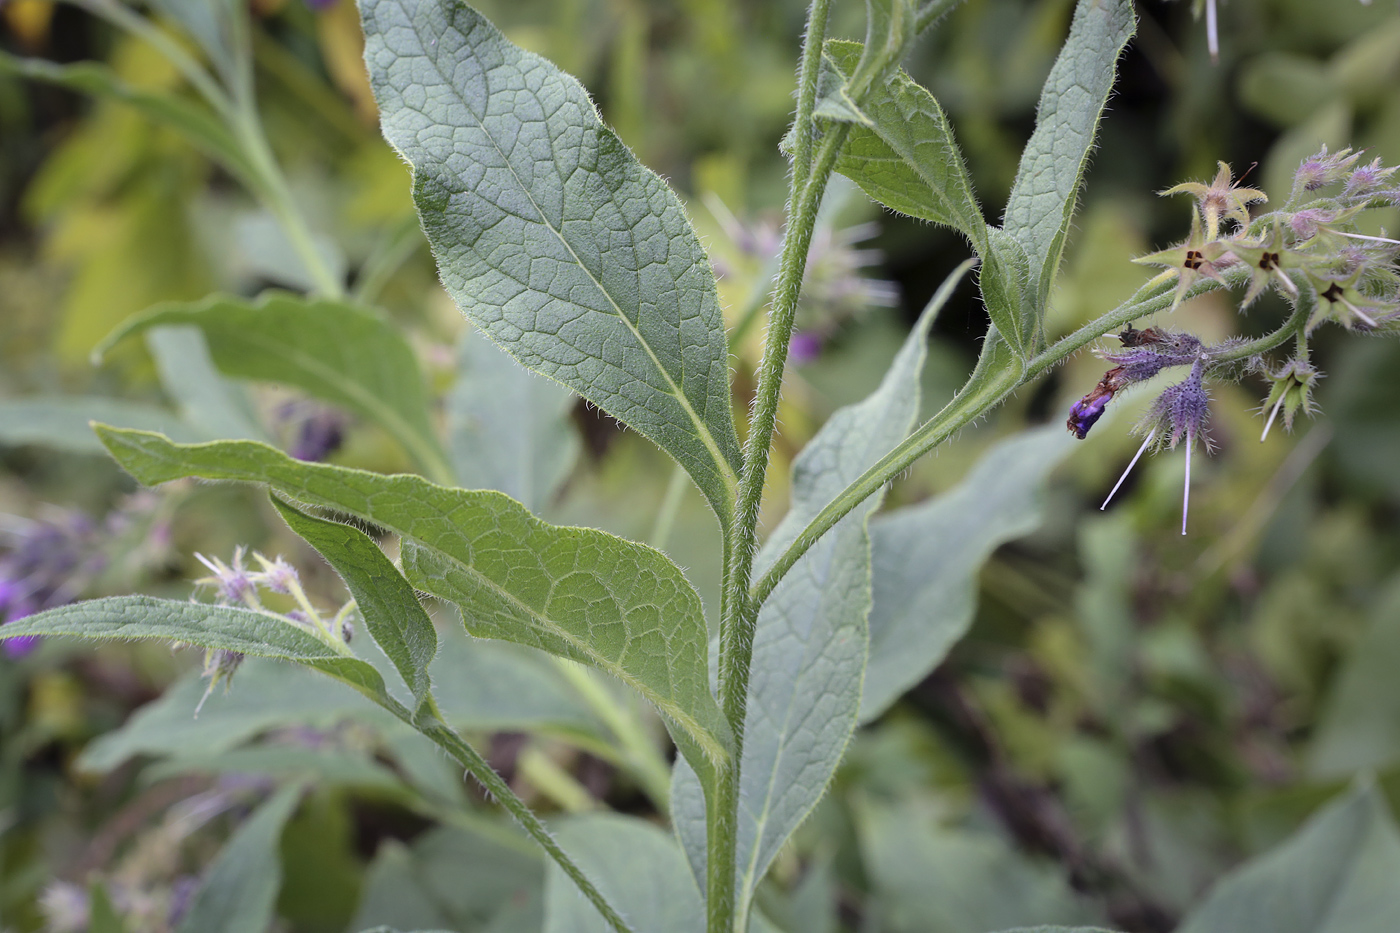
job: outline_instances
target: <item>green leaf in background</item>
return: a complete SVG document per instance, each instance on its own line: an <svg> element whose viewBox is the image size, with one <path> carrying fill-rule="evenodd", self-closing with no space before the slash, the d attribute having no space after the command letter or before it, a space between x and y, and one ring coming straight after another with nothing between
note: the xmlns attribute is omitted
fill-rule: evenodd
<svg viewBox="0 0 1400 933"><path fill-rule="evenodd" d="M59 397L43 396L0 401L0 444L9 445L33 444L80 454L105 454L106 450L91 429L90 422L94 420L126 428L163 433L183 443L210 439L191 427L177 413L151 405L98 396L77 396Z"/></svg>
<svg viewBox="0 0 1400 933"><path fill-rule="evenodd" d="M447 432L458 485L470 488L492 488L508 494L535 513L545 509L572 468L582 445L569 416L576 396L565 387L522 368L501 349L480 334L470 332L464 335L459 351L458 379L447 398Z"/></svg>
<svg viewBox="0 0 1400 933"><path fill-rule="evenodd" d="M100 883L93 883L89 889L89 897L87 933L125 933L125 927L113 904L105 886Z"/></svg>
<svg viewBox="0 0 1400 933"><path fill-rule="evenodd" d="M523 364L558 380L665 449L686 467L726 527L740 456L731 411L727 346L713 272L678 198L603 125L582 86L544 59L519 49L475 11L461 3L366 0L361 4L369 67L386 137L414 167L414 195L444 283L466 315Z"/></svg>
<svg viewBox="0 0 1400 933"><path fill-rule="evenodd" d="M246 68L246 63L240 60L245 51L239 39L246 37L247 27L243 19L247 15L235 0L151 0L151 7L180 25L201 47L227 83L235 85L241 68Z"/></svg>
<svg viewBox="0 0 1400 933"><path fill-rule="evenodd" d="M1177 933L1388 933L1395 929L1400 910L1400 833L1382 795L1367 782L1325 807L1282 845L1256 858L1222 879L1180 925Z"/></svg>
<svg viewBox="0 0 1400 933"><path fill-rule="evenodd" d="M197 302L162 304L127 321L96 349L98 356L129 335L166 325L190 325L204 332L215 367L228 376L293 385L325 401L344 407L385 428L434 479L449 481L451 473L431 425L428 393L416 356L398 330L372 312L344 302L307 298L283 292L268 292L254 302L219 294Z"/></svg>
<svg viewBox="0 0 1400 933"><path fill-rule="evenodd" d="M94 62L60 65L43 59L23 58L0 52L0 74L12 74L63 87L72 91L127 104L148 118L174 130L236 177L251 190L259 190L258 173L249 164L241 146L224 122L203 105L172 94L149 91L131 86L106 65Z"/></svg>
<svg viewBox="0 0 1400 933"><path fill-rule="evenodd" d="M874 887L873 897L883 933L982 933L1011 925L1048 920L1067 924L1095 919L1085 903L1071 890L1063 870L1054 864L1032 862L994 834L941 827L930 812L910 804L902 806L861 801L854 812L863 866Z"/></svg>
<svg viewBox="0 0 1400 933"><path fill-rule="evenodd" d="M747 915L753 892L784 843L820 799L856 724L868 647L867 618L871 604L870 545L865 521L883 497L877 494L867 499L801 556L760 609L756 630L741 772L736 877L739 914ZM929 328L969 264L965 263L939 290L904 343L877 390L861 402L837 411L802 451L792 467L792 507L756 557L754 573L761 575L823 507L906 436L919 412L921 377ZM697 776L678 765L673 787L675 823L697 878L705 878L704 819Z"/></svg>
<svg viewBox="0 0 1400 933"><path fill-rule="evenodd" d="M99 427L95 428L118 462L142 483L152 485L187 476L263 484L300 503L343 511L403 536L403 570L413 586L457 604L471 634L518 642L597 667L637 690L708 757L723 758L730 734L708 685L706 629L699 597L680 569L660 552L593 529L555 527L541 521L503 493L443 488L414 475L387 476L341 467L297 461L266 445L247 442L176 445L157 435Z"/></svg>
<svg viewBox="0 0 1400 933"><path fill-rule="evenodd" d="M1395 676L1400 667L1400 578L1396 578L1377 600L1367 628L1349 652L1322 713L1308 756L1308 770L1315 776L1323 779L1349 776L1365 769L1378 769L1400 761L1400 684Z"/></svg>
<svg viewBox="0 0 1400 933"><path fill-rule="evenodd" d="M356 606L375 642L391 661L413 693L416 713L429 700L431 685L428 669L437 652L436 631L413 588L367 534L351 526L306 515L274 496L273 504L291 529L314 547L341 576L356 602Z"/></svg>
<svg viewBox="0 0 1400 933"><path fill-rule="evenodd" d="M670 933L703 933L705 913L698 888L687 867L686 859L674 837L654 825L634 817L611 814L593 814L574 817L551 825L560 843L581 868L595 881L606 898L637 930ZM612 928L559 868L552 864L546 869L544 933L606 933Z"/></svg>
<svg viewBox="0 0 1400 933"><path fill-rule="evenodd" d="M836 164L836 170L858 184L874 200L895 211L956 229L969 238L979 255L986 252L987 228L947 117L933 96L902 71L867 92L855 117L850 116L852 104L842 105L832 92L844 95L845 84L854 72L863 48L858 43L829 39L823 59L823 72L837 77L820 85L828 92L817 103L818 116L853 123Z"/></svg>
<svg viewBox="0 0 1400 933"><path fill-rule="evenodd" d="M265 933L274 920L276 899L282 878L279 843L283 828L297 806L303 788L295 783L284 787L259 807L226 844L204 877L177 929L177 933Z"/></svg>
<svg viewBox="0 0 1400 933"><path fill-rule="evenodd" d="M1029 289L1037 315L1043 312L1060 259L1099 123L1114 82L1116 61L1134 32L1136 24L1132 0L1079 0L1069 35L1045 83L1038 107L1036 128L1024 150L1001 228L1021 243L1030 261Z"/></svg>
<svg viewBox="0 0 1400 933"><path fill-rule="evenodd" d="M174 684L159 697L137 710L119 729L100 735L87 745L75 763L80 771L91 773L109 772L134 757L214 756L231 750L263 732L289 725L325 729L352 717L380 726L392 722L392 717L357 693L330 684L311 670L251 656L239 666L230 691L216 690L208 698L197 719L192 715L208 684L194 671Z"/></svg>
<svg viewBox="0 0 1400 933"><path fill-rule="evenodd" d="M979 568L998 545L1034 530L1041 522L1040 496L1047 476L1074 445L1071 437L1058 425L1034 429L1000 442L987 451L958 486L930 500L871 520L873 599L870 614L870 650L860 714L863 723L873 719L941 662L950 647L966 633L975 609Z"/></svg>
<svg viewBox="0 0 1400 933"><path fill-rule="evenodd" d="M488 930L495 933L539 933L542 924L544 872L543 858L526 839L500 823L481 823L482 832L443 827L428 830L407 846L390 839L382 843L369 869L362 898L351 931L386 924L395 929L410 930L437 927L456 930Z"/></svg>
<svg viewBox="0 0 1400 933"><path fill-rule="evenodd" d="M255 656L288 660L319 670L379 702L393 703L376 668L313 634L311 630L279 616L250 609L137 596L103 598L65 605L9 622L0 628L0 640L28 635L115 639L158 639Z"/></svg>
<svg viewBox="0 0 1400 933"><path fill-rule="evenodd" d="M266 440L268 439L243 388L224 379L217 369L203 334L197 328L183 325L154 327L146 332L145 340L156 365L162 387L178 408L184 421L197 429L204 438Z"/></svg>

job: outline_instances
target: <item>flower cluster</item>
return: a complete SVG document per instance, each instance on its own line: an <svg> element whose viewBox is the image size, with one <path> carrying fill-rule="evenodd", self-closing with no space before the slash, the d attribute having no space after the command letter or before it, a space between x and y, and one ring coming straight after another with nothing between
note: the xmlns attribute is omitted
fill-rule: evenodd
<svg viewBox="0 0 1400 933"><path fill-rule="evenodd" d="M309 630L318 637L348 645L354 634L352 618L356 605L353 599L347 602L328 620L309 601L295 568L280 556L272 560L255 551L252 555L260 569L250 569L246 564L247 550L239 546L230 563L196 553L195 557L210 571L210 575L194 580L197 586L214 588L216 604L252 609ZM228 684L245 657L239 652L225 649L206 650L203 673L210 683L196 710L196 716L218 683ZM264 606L260 595L262 591L291 597L295 607L284 613L278 613Z"/></svg>
<svg viewBox="0 0 1400 933"><path fill-rule="evenodd" d="M143 493L127 498L100 523L79 511L53 508L36 520L0 514L0 625L71 602L83 596L120 559L128 568L138 570L163 562L169 539L168 526L158 511L158 498L152 493ZM39 643L37 635L7 639L0 650L13 659L29 654Z"/></svg>
<svg viewBox="0 0 1400 933"><path fill-rule="evenodd" d="M1152 327L1139 331L1130 327L1118 336L1123 349L1098 351L1112 365L1092 391L1073 406L1066 426L1083 439L1118 392L1172 367L1190 367L1187 378L1161 392L1138 429L1146 437L1128 471L1149 447L1174 448L1185 440L1187 475L1183 504L1183 535L1189 498L1191 451L1199 439L1210 451L1208 378L1236 378L1242 368L1267 374L1272 385L1261 410L1269 412L1262 436L1266 436L1280 412L1289 430L1298 411L1313 413L1312 392L1321 375L1309 358L1308 338L1322 323L1333 322L1360 333L1400 333L1400 272L1395 265L1400 240L1359 233L1356 222L1368 210L1400 205L1400 188L1393 177L1398 168L1383 166L1379 159L1362 163L1360 153L1347 149L1333 153L1324 148L1299 164L1287 203L1280 210L1251 217L1251 206L1269 200L1262 190L1238 186L1225 162L1210 183L1186 183L1164 191L1164 195L1187 194L1196 200L1187 241L1135 261L1166 268L1154 281L1175 282L1173 309L1204 281L1222 286L1247 285L1239 306L1242 310L1271 288L1293 307L1295 312L1268 347L1293 339L1295 351L1285 363L1272 367L1260 354L1243 352L1237 340L1208 348L1196 337Z"/></svg>

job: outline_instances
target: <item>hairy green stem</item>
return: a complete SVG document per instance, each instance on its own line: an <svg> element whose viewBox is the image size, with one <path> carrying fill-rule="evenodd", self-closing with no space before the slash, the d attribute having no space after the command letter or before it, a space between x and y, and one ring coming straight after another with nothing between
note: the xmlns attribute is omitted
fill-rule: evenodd
<svg viewBox="0 0 1400 933"><path fill-rule="evenodd" d="M472 775L483 787L535 840L585 895L612 928L620 933L634 933L631 928L608 902L582 870L563 850L536 815L477 751L441 720L432 717L413 723L405 710L399 715L443 749Z"/></svg>
<svg viewBox="0 0 1400 933"><path fill-rule="evenodd" d="M815 126L812 117L815 106L817 86L831 0L813 0L809 12L806 30L804 34L799 74L797 107L794 122L794 141L792 175L792 189L795 194L807 181L810 172Z"/></svg>

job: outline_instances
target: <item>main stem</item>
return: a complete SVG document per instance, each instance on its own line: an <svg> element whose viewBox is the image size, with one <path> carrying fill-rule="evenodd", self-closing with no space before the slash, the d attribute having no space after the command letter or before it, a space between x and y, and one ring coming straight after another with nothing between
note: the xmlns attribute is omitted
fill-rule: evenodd
<svg viewBox="0 0 1400 933"><path fill-rule="evenodd" d="M736 911L735 870L737 846L737 809L756 608L750 606L748 591L757 544L756 532L789 343L817 214L830 175L849 128L842 124L828 130L813 161L817 78L831 0L811 0L798 79L798 98L794 124L794 152L788 222L752 409L734 517L731 523L720 629L719 694L721 707L733 731L734 745L727 762L717 770L713 791L707 803L707 933L742 933L748 920Z"/></svg>

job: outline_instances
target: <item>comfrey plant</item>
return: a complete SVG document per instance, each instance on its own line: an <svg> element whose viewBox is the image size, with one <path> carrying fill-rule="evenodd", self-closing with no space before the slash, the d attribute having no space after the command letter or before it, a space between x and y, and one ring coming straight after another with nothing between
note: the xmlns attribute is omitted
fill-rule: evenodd
<svg viewBox="0 0 1400 933"><path fill-rule="evenodd" d="M999 224L987 223L941 105L899 67L906 53L958 0L868 0L865 42L826 39L831 0L811 2L798 72L787 218L768 306L766 338L742 444L734 415L729 351L713 269L678 197L607 128L581 85L545 59L522 50L460 0L361 0L366 58L386 137L413 169L413 197L445 288L475 326L520 365L567 387L666 451L702 492L722 532L718 636L712 643L697 590L665 552L600 531L543 521L534 461L497 482L515 494L469 486L482 448L442 444L415 356L392 326L347 298L343 280L317 249L265 141L254 105L247 24L234 3L155 3L188 31L214 69L123 5L87 0L83 5L165 49L200 98L159 98L116 85L113 75L31 62L11 68L125 99L201 144L277 218L318 293L159 306L110 338L175 326L200 332L221 374L287 383L385 429L422 473L386 475L298 459L255 439L186 443L136 428L96 425L97 436L122 467L148 486L188 477L265 486L278 515L344 578L367 636L351 643L338 621L266 612L256 589L299 591L281 563L208 562L219 604L130 596L52 608L0 627L0 639L41 635L163 639L205 647L213 676L227 675L245 655L287 659L343 682L451 755L551 858L545 929L735 933L772 927L755 898L778 853L823 795L854 731L934 666L969 623L961 608L930 620L926 547L958 527L957 551L985 555L1001 539L978 519L991 505L976 489L959 501L973 518L951 523L945 511L912 507L872 523L887 484L922 457L1077 351L1116 331L1122 346L1104 354L1114 367L1070 415L1070 428L1083 437L1119 390L1173 367L1188 371L1150 410L1144 446L1207 443L1207 382L1252 367L1275 378L1268 405L1288 422L1309 404L1308 334L1325 319L1370 332L1395 326L1391 241L1361 236L1353 226L1361 210L1395 198L1388 170L1341 152L1306 162L1290 200L1277 214L1248 215L1260 193L1234 186L1227 168L1211 184L1181 186L1200 202L1187 243L1145 259L1169 267L1125 303L1051 344L1042 324L1115 65L1135 26L1132 0L1079 0ZM886 208L959 231L973 254L936 293L874 394L829 419L794 464L790 510L761 543L759 521L784 376L819 210L833 173L843 174ZM674 832L621 816L547 826L442 712L434 685L457 675L434 664L441 635L419 598L425 593L457 608L467 632L551 654L639 761L643 784ZM942 411L916 426L927 331L961 278L974 267L990 323L972 376ZM1138 321L1212 289L1248 286L1247 302L1271 287L1293 305L1293 315L1268 336L1217 346ZM1043 433L980 479L1028 489L1063 436ZM679 752L673 769L614 702L617 683L652 704ZM264 836L296 806L294 786L249 820ZM495 402L525 405L534 388L514 393L516 369L497 368ZM496 446L511 449L532 425L505 416ZM1263 356L1293 340L1292 361L1268 371ZM976 562L939 584L967 589ZM399 539L394 559L362 527ZM194 911L237 899L218 891L195 902ZM236 884L214 871L206 885Z"/></svg>

